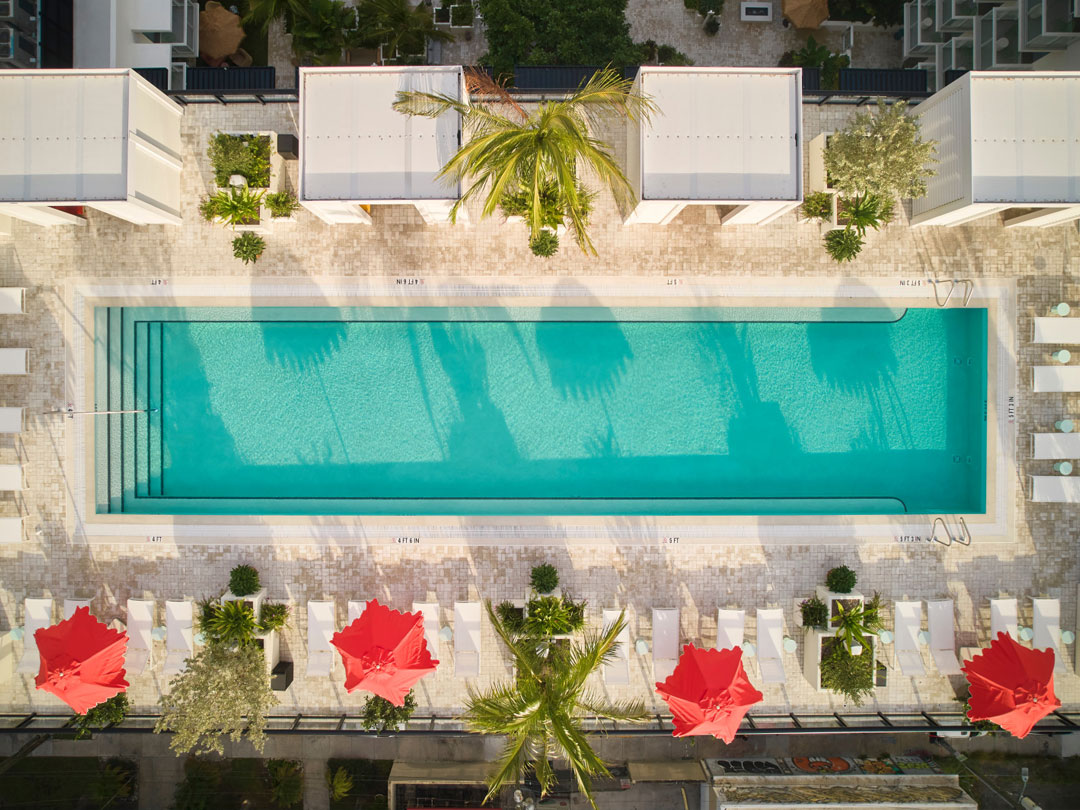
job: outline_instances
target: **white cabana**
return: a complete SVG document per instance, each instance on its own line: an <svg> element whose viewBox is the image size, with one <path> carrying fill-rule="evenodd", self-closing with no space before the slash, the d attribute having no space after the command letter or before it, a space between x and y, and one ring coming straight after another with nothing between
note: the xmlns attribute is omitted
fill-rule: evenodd
<svg viewBox="0 0 1080 810"><path fill-rule="evenodd" d="M669 223L687 204L724 205L723 222L735 224L764 224L797 206L803 199L801 87L800 69L701 67L641 67L632 90L651 96L659 110L649 123L629 122L626 171L639 202L627 218L626 223Z"/></svg>
<svg viewBox="0 0 1080 810"><path fill-rule="evenodd" d="M993 72L968 72L917 107L923 137L937 142L936 175L927 180L928 195L913 201L912 225L956 225L1006 210L1006 226L1051 226L1080 218L1080 72Z"/></svg>
<svg viewBox="0 0 1080 810"><path fill-rule="evenodd" d="M88 206L136 224L180 224L180 178L182 166L180 124L183 109L132 70L0 70L0 104L6 112L0 116L0 213L40 225L85 224L81 216L56 207Z"/></svg>
<svg viewBox="0 0 1080 810"><path fill-rule="evenodd" d="M427 66L423 67L375 67L301 68L300 73L300 203L326 223L371 223L370 206L384 204L413 204L428 223L444 222L461 189L435 178L462 143L460 116L450 112L435 119L404 115L391 108L398 91L415 90L438 93L464 100L468 98L461 66Z"/></svg>

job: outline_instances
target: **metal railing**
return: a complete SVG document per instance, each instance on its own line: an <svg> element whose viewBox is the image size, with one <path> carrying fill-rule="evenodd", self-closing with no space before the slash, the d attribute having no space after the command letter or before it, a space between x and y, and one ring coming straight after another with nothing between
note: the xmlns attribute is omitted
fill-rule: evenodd
<svg viewBox="0 0 1080 810"><path fill-rule="evenodd" d="M905 733L940 733L977 732L960 711L950 712L885 712L748 714L737 733L745 736L782 735ZM345 715L314 715L295 714L268 717L266 732L272 735L309 735L342 733L377 735L364 729L360 717ZM0 713L0 733L64 733L73 718L71 714L30 713ZM585 730L613 735L634 737L671 736L673 728L671 715L656 714L648 722L640 724L617 723L596 718L587 718L582 722ZM470 734L461 720L453 716L414 715L403 728L383 733L385 735L426 736L464 736ZM1046 735L1068 734L1080 731L1080 711L1063 710L1051 713L1035 726L1031 733ZM159 717L154 714L130 714L122 722L101 730L110 733L151 733Z"/></svg>

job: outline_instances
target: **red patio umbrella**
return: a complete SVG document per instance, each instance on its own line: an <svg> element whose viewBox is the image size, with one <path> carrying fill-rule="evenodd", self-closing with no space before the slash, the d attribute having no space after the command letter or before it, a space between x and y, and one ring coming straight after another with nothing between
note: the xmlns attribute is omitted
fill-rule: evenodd
<svg viewBox="0 0 1080 810"><path fill-rule="evenodd" d="M348 692L360 689L372 692L398 706L404 705L405 697L413 685L426 674L435 670L439 662L433 659L425 641L422 613L401 613L373 600L368 603L359 617L331 638L331 642L340 652L346 671L345 687Z"/></svg>
<svg viewBox="0 0 1080 810"><path fill-rule="evenodd" d="M124 658L127 644L127 634L110 628L92 616L87 607L79 607L70 618L34 633L41 660L40 670L34 681L38 688L54 694L70 706L76 713L84 714L91 708L125 690L129 685L125 678Z"/></svg>
<svg viewBox="0 0 1080 810"><path fill-rule="evenodd" d="M972 720L989 720L1019 738L1024 738L1038 721L1062 705L1054 693L1053 680L1055 654L1053 650L1036 650L1023 647L1007 633L999 632L988 648L973 657L962 668L970 685L970 709L967 716Z"/></svg>
<svg viewBox="0 0 1080 810"><path fill-rule="evenodd" d="M748 708L763 699L762 695L749 681L742 666L742 649L700 649L690 644L686 644L674 671L664 682L656 684L657 690L670 707L674 720L674 736L713 735L727 743L731 743Z"/></svg>

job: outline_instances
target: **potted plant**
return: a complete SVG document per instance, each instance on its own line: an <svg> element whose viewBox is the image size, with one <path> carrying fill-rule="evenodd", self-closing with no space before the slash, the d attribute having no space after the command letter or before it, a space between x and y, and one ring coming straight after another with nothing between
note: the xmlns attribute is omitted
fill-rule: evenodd
<svg viewBox="0 0 1080 810"><path fill-rule="evenodd" d="M531 570L530 581L533 588L538 594L551 594L557 590L559 583L559 578L557 570L554 566L548 563L545 563L535 566Z"/></svg>
<svg viewBox="0 0 1080 810"><path fill-rule="evenodd" d="M854 589L858 577L853 570L843 564L829 570L826 576L826 584L816 588L816 595L828 608L828 614L830 621L838 615L839 611L838 605L842 604L847 609L863 602L864 596Z"/></svg>
<svg viewBox="0 0 1080 810"><path fill-rule="evenodd" d="M829 621L829 608L818 596L813 596L799 604L803 628L812 629L816 628L822 630L827 629Z"/></svg>
<svg viewBox="0 0 1080 810"><path fill-rule="evenodd" d="M450 24L451 28L472 28L474 23L474 10L470 0L464 0L464 2L454 3L450 8Z"/></svg>
<svg viewBox="0 0 1080 810"><path fill-rule="evenodd" d="M271 223L277 224L295 222L294 213L301 207L296 197L291 191L279 191L266 194L263 200L264 206L268 212Z"/></svg>
<svg viewBox="0 0 1080 810"><path fill-rule="evenodd" d="M258 234L251 232L246 232L233 239L233 249L234 257L242 260L244 264L254 263L261 255L265 248L265 240Z"/></svg>

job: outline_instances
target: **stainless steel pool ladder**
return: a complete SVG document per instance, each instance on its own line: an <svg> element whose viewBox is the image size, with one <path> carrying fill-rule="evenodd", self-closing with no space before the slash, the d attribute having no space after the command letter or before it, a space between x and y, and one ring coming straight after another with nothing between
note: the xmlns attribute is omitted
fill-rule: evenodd
<svg viewBox="0 0 1080 810"><path fill-rule="evenodd" d="M946 307L958 286L964 289L964 294L962 306L967 306L973 293L974 286L972 280L968 279L946 279L942 280L930 278L927 280L933 287L936 304L940 307ZM948 292L945 297L944 301L941 300L939 292L938 285L947 283L950 285Z"/></svg>
<svg viewBox="0 0 1080 810"><path fill-rule="evenodd" d="M950 531L944 517L939 516L935 518L932 524L932 528L931 539L936 542L948 547L955 543L964 546L970 546L972 542L972 536L963 517L958 516L958 533L955 535ZM939 522L947 539L941 539L938 534L938 526Z"/></svg>

